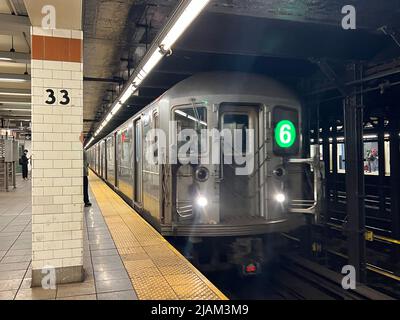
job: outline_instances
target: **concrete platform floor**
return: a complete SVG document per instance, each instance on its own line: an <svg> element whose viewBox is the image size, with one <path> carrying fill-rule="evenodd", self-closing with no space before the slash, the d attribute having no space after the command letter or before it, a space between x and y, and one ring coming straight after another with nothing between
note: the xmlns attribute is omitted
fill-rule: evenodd
<svg viewBox="0 0 400 320"><path fill-rule="evenodd" d="M122 262L106 224L94 197L91 198L93 206L85 211L85 243L84 254L85 282L76 284L58 285L56 290L45 290L41 288L30 288L31 282L31 203L31 181L23 181L18 177L17 189L9 192L0 192L0 300L52 300L56 299L69 300L136 300L137 296L132 286L130 279Z"/></svg>

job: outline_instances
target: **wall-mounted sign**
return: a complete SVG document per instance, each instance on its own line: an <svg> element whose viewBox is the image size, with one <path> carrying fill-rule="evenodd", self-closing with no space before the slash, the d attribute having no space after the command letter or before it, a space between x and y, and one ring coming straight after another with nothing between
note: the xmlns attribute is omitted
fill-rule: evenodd
<svg viewBox="0 0 400 320"><path fill-rule="evenodd" d="M68 90L63 89L61 90L50 89L46 89L46 98L45 103L49 105L56 105L54 104L65 106L69 105L71 101Z"/></svg>

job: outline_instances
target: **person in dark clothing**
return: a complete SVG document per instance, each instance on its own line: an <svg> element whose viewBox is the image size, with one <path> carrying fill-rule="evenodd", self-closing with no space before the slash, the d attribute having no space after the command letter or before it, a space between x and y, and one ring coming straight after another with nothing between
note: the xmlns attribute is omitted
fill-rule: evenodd
<svg viewBox="0 0 400 320"><path fill-rule="evenodd" d="M28 150L24 150L24 152L22 156L21 155L20 163L22 167L22 174L23 180L28 180L28 169L29 159L27 155L28 154Z"/></svg>
<svg viewBox="0 0 400 320"><path fill-rule="evenodd" d="M84 201L85 207L89 207L93 205L90 202L88 191L88 179L89 171L88 169L89 165L86 152L87 151L83 150L83 191ZM84 139L83 133L82 132L80 138L80 139L83 145Z"/></svg>
<svg viewBox="0 0 400 320"><path fill-rule="evenodd" d="M84 197L84 201L85 207L89 207L93 204L90 203L88 191L88 169L89 165L88 163L86 151L84 149L83 154L83 179Z"/></svg>

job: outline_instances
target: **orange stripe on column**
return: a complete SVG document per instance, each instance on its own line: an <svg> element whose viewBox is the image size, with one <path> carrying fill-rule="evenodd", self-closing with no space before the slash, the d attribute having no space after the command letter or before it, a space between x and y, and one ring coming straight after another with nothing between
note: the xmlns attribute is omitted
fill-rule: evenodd
<svg viewBox="0 0 400 320"><path fill-rule="evenodd" d="M82 63L82 39L73 39L56 37L42 36L32 35L32 59L39 60L63 61L68 62L73 62Z"/></svg>

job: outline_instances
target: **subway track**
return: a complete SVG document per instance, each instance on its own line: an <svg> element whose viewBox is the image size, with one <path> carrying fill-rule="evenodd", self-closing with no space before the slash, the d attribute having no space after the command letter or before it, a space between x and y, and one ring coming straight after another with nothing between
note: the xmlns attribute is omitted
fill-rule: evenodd
<svg viewBox="0 0 400 320"><path fill-rule="evenodd" d="M235 300L243 299L248 300L359 300L392 300L393 298L364 285L357 285L356 290L344 290L341 285L342 275L321 266L316 263L309 261L294 254L280 256L278 261L263 269L262 275L242 277L235 270L231 270L222 272L211 272L207 273L207 277L221 289L230 299Z"/></svg>

